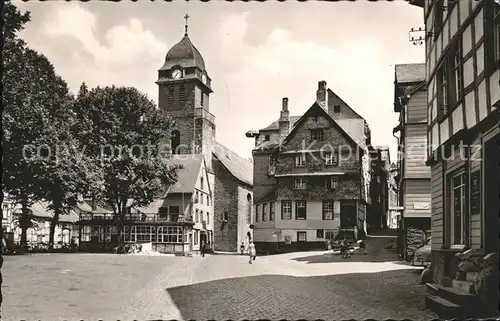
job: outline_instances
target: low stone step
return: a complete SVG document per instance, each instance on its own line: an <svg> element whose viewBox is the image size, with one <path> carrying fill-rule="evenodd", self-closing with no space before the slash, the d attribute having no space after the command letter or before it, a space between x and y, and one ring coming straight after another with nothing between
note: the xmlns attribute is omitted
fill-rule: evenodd
<svg viewBox="0 0 500 321"><path fill-rule="evenodd" d="M426 284L428 293L432 295L438 296L444 299L459 305L466 307L471 307L475 306L480 303L479 297L461 290L450 287L445 287L438 284L430 284Z"/></svg>
<svg viewBox="0 0 500 321"><path fill-rule="evenodd" d="M476 280L478 275L478 272L466 272L466 281L472 282Z"/></svg>
<svg viewBox="0 0 500 321"><path fill-rule="evenodd" d="M441 297L433 295L427 295L425 299L425 307L430 310L434 312L442 319L446 319L461 318L464 313L464 308L460 306Z"/></svg>
<svg viewBox="0 0 500 321"><path fill-rule="evenodd" d="M472 286L472 282L468 281L452 280L452 288L459 290L460 290L466 293L470 293L470 287Z"/></svg>

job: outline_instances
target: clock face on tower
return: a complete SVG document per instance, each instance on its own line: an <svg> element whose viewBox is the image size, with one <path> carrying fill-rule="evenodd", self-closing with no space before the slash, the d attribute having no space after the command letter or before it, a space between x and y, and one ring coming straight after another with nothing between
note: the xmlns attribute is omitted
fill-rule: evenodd
<svg viewBox="0 0 500 321"><path fill-rule="evenodd" d="M172 71L172 77L173 79L177 79L181 78L182 74L181 70L177 69L176 69Z"/></svg>
<svg viewBox="0 0 500 321"><path fill-rule="evenodd" d="M202 82L205 84L207 84L207 78L205 74L202 74Z"/></svg>

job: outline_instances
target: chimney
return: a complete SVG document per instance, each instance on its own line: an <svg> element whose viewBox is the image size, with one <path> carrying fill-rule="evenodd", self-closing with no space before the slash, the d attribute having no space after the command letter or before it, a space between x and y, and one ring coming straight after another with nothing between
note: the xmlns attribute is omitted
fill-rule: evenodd
<svg viewBox="0 0 500 321"><path fill-rule="evenodd" d="M282 109L280 113L279 126L279 130L280 142L282 142L288 135L290 127L290 118L288 108L288 97L287 99L286 97L282 99Z"/></svg>
<svg viewBox="0 0 500 321"><path fill-rule="evenodd" d="M322 107L326 109L328 104L327 101L327 85L326 81L319 81L318 83L317 98L317 102L319 102Z"/></svg>

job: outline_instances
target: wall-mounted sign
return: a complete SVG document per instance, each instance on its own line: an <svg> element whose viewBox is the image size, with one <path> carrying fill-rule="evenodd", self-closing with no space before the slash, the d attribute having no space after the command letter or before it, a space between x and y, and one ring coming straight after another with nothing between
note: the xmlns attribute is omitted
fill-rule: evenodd
<svg viewBox="0 0 500 321"><path fill-rule="evenodd" d="M284 237L285 239L285 244L291 244L291 236L286 236Z"/></svg>
<svg viewBox="0 0 500 321"><path fill-rule="evenodd" d="M413 209L418 210L425 210L430 209L430 204L427 202L415 202L417 203L413 203Z"/></svg>
<svg viewBox="0 0 500 321"><path fill-rule="evenodd" d="M480 170L477 170L471 173L471 183L470 181L471 195L470 199L471 207L471 213L472 215L476 214L480 214L481 208L481 187L480 189L481 183L481 174Z"/></svg>

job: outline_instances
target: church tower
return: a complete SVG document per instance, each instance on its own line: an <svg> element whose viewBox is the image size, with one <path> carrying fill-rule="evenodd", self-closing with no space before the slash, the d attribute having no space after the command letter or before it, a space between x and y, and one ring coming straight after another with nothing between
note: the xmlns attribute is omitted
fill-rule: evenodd
<svg viewBox="0 0 500 321"><path fill-rule="evenodd" d="M208 164L211 164L211 156L215 138L215 116L209 112L209 95L213 92L211 88L211 80L206 70L203 58L188 36L187 14L186 17L185 33L183 38L169 50L166 56L164 65L158 70L159 76L157 82L159 89L159 107L167 111L174 119L175 125L171 133L171 140L172 154L203 154Z"/></svg>

